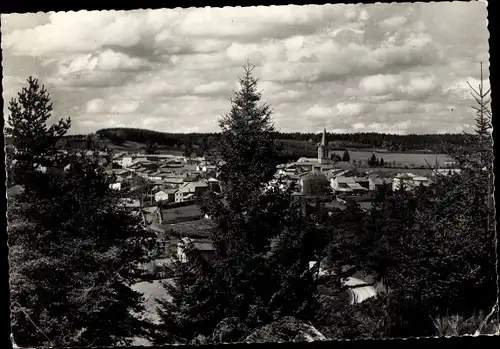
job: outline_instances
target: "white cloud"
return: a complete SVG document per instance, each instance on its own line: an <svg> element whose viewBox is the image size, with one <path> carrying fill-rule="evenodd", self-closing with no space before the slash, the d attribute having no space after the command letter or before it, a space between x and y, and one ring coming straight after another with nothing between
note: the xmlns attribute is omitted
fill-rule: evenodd
<svg viewBox="0 0 500 349"><path fill-rule="evenodd" d="M392 17L385 19L382 23L383 25L391 27L398 27L404 25L407 21L407 19L403 16L394 16L396 17Z"/></svg>
<svg viewBox="0 0 500 349"><path fill-rule="evenodd" d="M217 131L217 117L229 110L229 98L248 58L257 66L253 73L260 79L258 88L274 110L277 124L283 131L316 131L326 127L343 131L381 130L389 132L425 132L430 130L461 127L471 123L471 98L466 80L476 86L479 78L479 62L485 62L485 77L488 66L488 50L485 5L478 3L451 2L426 4L416 3L401 4L249 7L243 8L203 8L125 11L107 11L2 15L3 83L5 99L15 96L28 75L38 75L53 97L55 118L72 116L74 134L111 126L147 127L170 132Z"/></svg>
<svg viewBox="0 0 500 349"><path fill-rule="evenodd" d="M306 110L305 115L306 116L321 118L330 117L333 115L332 108L328 106L324 106L316 105L311 107Z"/></svg>
<svg viewBox="0 0 500 349"><path fill-rule="evenodd" d="M382 113L398 114L407 113L408 113L412 111L416 108L416 103L411 101L405 100L397 100L393 101L390 101L383 103L378 104L376 110Z"/></svg>
<svg viewBox="0 0 500 349"><path fill-rule="evenodd" d="M122 101L112 105L109 111L112 113L123 114L132 113L136 112L140 105L140 102L136 101Z"/></svg>
<svg viewBox="0 0 500 349"><path fill-rule="evenodd" d="M95 99L93 99L87 102L86 107L86 112L89 113L93 114L94 113L101 113L105 111L105 107L106 103L103 99L99 98Z"/></svg>
<svg viewBox="0 0 500 349"><path fill-rule="evenodd" d="M369 76L364 78L360 81L359 86L364 92L368 94L379 95L383 95L394 91L401 82L402 77L397 75L393 75L385 74L387 75L380 74Z"/></svg>
<svg viewBox="0 0 500 349"><path fill-rule="evenodd" d="M208 83L199 85L194 88L194 93L197 94L212 94L220 92L231 92L231 88L230 84L226 81L214 81Z"/></svg>
<svg viewBox="0 0 500 349"><path fill-rule="evenodd" d="M364 111L365 107L363 104L357 103L349 103L341 102L336 105L336 113L337 115L348 116L355 116L360 114Z"/></svg>

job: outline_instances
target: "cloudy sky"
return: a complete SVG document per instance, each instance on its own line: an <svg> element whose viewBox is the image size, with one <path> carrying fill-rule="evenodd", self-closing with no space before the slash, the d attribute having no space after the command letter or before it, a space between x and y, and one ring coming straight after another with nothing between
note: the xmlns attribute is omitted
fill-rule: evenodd
<svg viewBox="0 0 500 349"><path fill-rule="evenodd" d="M331 132L431 133L471 131L474 116L467 81L478 86L481 60L488 78L488 38L486 5L482 2L451 2L362 5L285 6L265 7L144 10L130 11L17 14L1 16L4 99L15 97L29 75L38 76L52 94L55 118L71 116L73 120L71 133L89 133L105 127L138 127L167 132L218 132L217 119L230 108L229 100L247 59L254 65L264 100L273 106L275 124L282 132L319 132L324 126Z"/></svg>

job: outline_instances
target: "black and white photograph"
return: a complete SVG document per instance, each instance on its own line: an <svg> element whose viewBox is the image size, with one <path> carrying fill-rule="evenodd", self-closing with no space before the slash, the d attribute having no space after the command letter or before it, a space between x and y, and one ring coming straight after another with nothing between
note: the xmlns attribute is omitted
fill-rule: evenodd
<svg viewBox="0 0 500 349"><path fill-rule="evenodd" d="M204 7L1 14L2 71L11 326L10 340L14 348L185 345L500 335L499 320L489 43L487 1L453 2Z"/></svg>

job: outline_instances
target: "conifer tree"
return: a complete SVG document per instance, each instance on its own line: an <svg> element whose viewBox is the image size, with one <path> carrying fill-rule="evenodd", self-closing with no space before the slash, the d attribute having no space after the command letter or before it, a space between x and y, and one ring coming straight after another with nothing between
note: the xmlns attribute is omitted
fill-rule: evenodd
<svg viewBox="0 0 500 349"><path fill-rule="evenodd" d="M271 118L271 108L266 104L260 104L261 95L257 90L257 81L252 75L252 68L245 66L245 74L240 80L240 88L231 100L231 111L219 120L222 133L217 153L222 191L220 195L212 193L201 203L203 209L219 228L211 235L216 251L210 262L204 261L193 249L188 247L188 262L176 266L176 285L166 287L174 299L162 303L159 313L163 320L162 335L158 342L167 341L189 342L199 335L207 336L211 342L221 340L213 336L214 329L227 321L239 324L239 334L225 340L234 341L242 338L245 329L250 330L284 316L291 315L308 318L313 309L315 288L308 262L315 258L321 239L316 226L302 216L299 206L291 201L291 191L279 190L279 183L271 184L279 160L280 148L274 139L275 133Z"/></svg>
<svg viewBox="0 0 500 349"><path fill-rule="evenodd" d="M476 112L476 120L475 134L478 141L481 165L484 165L492 160L490 154L491 154L492 140L492 136L491 131L492 127L491 120L491 111L489 107L491 100L489 96L491 90L489 89L485 91L484 87L484 83L482 63L481 64L481 74L480 83L477 90L469 84L472 91L471 94L475 100L477 105L472 107Z"/></svg>
<svg viewBox="0 0 500 349"><path fill-rule="evenodd" d="M13 142L12 144L15 151L12 158L15 162L12 169L11 178L14 184L24 184L15 182L26 177L31 173L33 173L38 166L51 166L57 163L58 157L58 140L70 129L71 119L62 119L48 127L47 123L51 117L53 106L50 100L50 96L44 86L41 86L36 78L29 77L27 81L27 87L23 87L17 98L13 98L9 103L9 113L5 130L6 135L12 138Z"/></svg>
<svg viewBox="0 0 500 349"><path fill-rule="evenodd" d="M104 170L96 153L89 157L88 153L59 155L59 165L71 165L66 171L53 162L56 152L53 148L58 139L62 137L70 126L69 121L47 128L42 120L50 119L49 96L43 87L39 88L37 80L29 78L28 86L19 93L19 99L11 101L10 127L6 134L12 137L24 156L18 159L21 167L29 168L33 161L53 165L47 172L36 171L16 174L16 181L27 189L17 197L9 197L8 218L8 236L10 259L11 313L13 337L20 346L69 346L73 345L92 346L127 344L131 338L142 333L148 326L132 314L142 310L141 295L129 289L139 273L138 264L146 260L148 243L153 243L139 225L139 220L128 213L117 209L119 194L108 187L111 182L104 174Z"/></svg>
<svg viewBox="0 0 500 349"><path fill-rule="evenodd" d="M492 203L488 201L492 189L489 180L488 163L479 160L491 157L493 147L489 146L452 147L449 154L461 164L461 173L450 176L443 176L432 187L417 187L413 193L402 190L377 194L375 203L366 220L364 231L358 232L354 241L342 237L343 247L360 267L376 272L390 290L387 306L391 314L390 336L422 336L435 334L433 319L438 316L460 315L467 318L479 310L488 312L495 303L496 295L494 228L488 221L493 220ZM485 131L487 122L485 110L478 99L478 124L483 124L475 136L476 144L480 144L479 137L484 136L484 142L488 141ZM481 151L488 156L481 157Z"/></svg>
<svg viewBox="0 0 500 349"><path fill-rule="evenodd" d="M342 161L349 162L350 160L350 156L348 151L346 150L348 149L346 149L343 154L342 159Z"/></svg>
<svg viewBox="0 0 500 349"><path fill-rule="evenodd" d="M155 143L150 140L149 140L146 142L145 149L146 154L156 154L157 152L157 148L158 148L156 143Z"/></svg>

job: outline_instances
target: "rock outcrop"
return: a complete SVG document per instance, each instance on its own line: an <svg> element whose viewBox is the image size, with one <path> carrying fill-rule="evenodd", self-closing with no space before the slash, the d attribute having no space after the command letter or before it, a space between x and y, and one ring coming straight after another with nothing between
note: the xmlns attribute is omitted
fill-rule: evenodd
<svg viewBox="0 0 500 349"><path fill-rule="evenodd" d="M312 325L306 324L293 317L286 317L264 326L261 328L256 330L245 338L244 342L251 343L276 342L299 342L306 341L308 342L320 340L326 340L327 338L315 328Z"/></svg>

